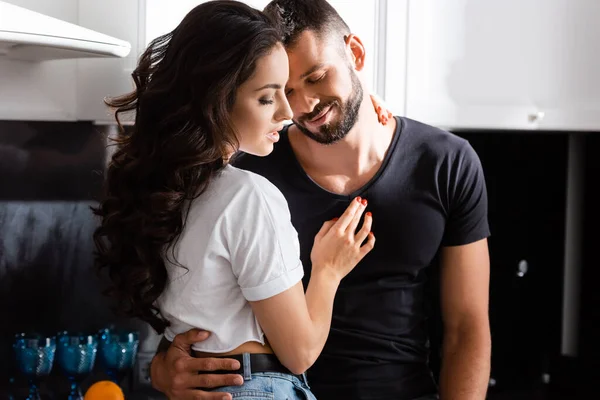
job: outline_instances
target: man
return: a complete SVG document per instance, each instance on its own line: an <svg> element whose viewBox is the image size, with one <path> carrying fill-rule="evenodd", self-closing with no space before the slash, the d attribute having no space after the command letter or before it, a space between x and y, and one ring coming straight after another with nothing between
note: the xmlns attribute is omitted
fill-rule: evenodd
<svg viewBox="0 0 600 400"><path fill-rule="evenodd" d="M281 19L285 29L285 43L290 63L290 76L286 91L294 116L294 125L281 133L281 140L271 155L265 158L244 156L237 165L263 175L280 189L288 201L294 225L299 234L306 281L310 275L310 252L314 236L323 222L340 214L355 196L367 198L374 220L373 231L379 239L375 248L342 283L335 300L330 336L321 356L307 374L311 388L318 399L382 399L391 400L436 399L438 391L428 364L429 344L427 325L427 277L439 259L441 312L443 323L442 365L439 383L439 394L443 400L481 400L485 397L490 368L490 337L488 315L489 262L487 243L488 232L486 188L478 157L466 141L444 131L404 118L392 118L385 126L379 123L366 90L364 72L365 48L326 0L273 0L264 11ZM189 356L189 345L205 338L207 333L194 330L178 336L170 346L160 348L151 368L154 386L174 399L213 399L230 398L227 394L204 392L194 388L238 384L242 381L238 375L198 375L197 371L230 370L240 368L236 360L196 359Z"/></svg>

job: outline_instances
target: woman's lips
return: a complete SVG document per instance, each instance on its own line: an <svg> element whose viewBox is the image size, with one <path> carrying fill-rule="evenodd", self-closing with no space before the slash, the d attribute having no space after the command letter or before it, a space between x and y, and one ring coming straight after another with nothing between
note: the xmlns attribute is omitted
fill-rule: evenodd
<svg viewBox="0 0 600 400"><path fill-rule="evenodd" d="M275 131L268 134L267 135L268 138L274 142L278 142L280 138L278 131Z"/></svg>

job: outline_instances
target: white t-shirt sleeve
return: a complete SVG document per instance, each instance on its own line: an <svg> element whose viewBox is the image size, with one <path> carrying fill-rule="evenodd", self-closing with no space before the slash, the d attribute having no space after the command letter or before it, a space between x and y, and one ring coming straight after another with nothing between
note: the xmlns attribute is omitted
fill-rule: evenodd
<svg viewBox="0 0 600 400"><path fill-rule="evenodd" d="M249 301L257 301L266 299L281 293L297 284L303 278L303 269L300 257L298 235L291 222L291 217L287 203L281 192L263 177L251 174L252 185L248 185L229 205L227 215L227 240L231 258L232 269L244 296Z"/></svg>

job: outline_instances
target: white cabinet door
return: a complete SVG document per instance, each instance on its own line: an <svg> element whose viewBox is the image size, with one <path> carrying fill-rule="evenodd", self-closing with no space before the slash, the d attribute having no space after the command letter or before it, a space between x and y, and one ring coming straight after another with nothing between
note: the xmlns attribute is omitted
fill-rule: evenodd
<svg viewBox="0 0 600 400"><path fill-rule="evenodd" d="M114 117L103 101L104 97L121 95L133 90L134 86L131 75L137 64L138 57L143 50L139 44L140 13L143 8L143 0L104 0L100 1L92 0L79 0L79 25L127 41L131 44L131 50L128 56L124 58L86 59L77 59L77 119L96 121L100 123L114 123Z"/></svg>
<svg viewBox="0 0 600 400"><path fill-rule="evenodd" d="M409 0L409 11L406 116L435 125L450 128L475 128L571 130L600 130L600 24L600 0Z"/></svg>
<svg viewBox="0 0 600 400"><path fill-rule="evenodd" d="M71 121L76 119L77 99L76 83L77 64L75 60L54 60L41 63L24 61L9 60L0 56L0 120L46 120L50 121L59 120ZM11 4L44 14L72 23L78 23L77 11L78 7L77 0L57 0L50 2L35 0L8 0Z"/></svg>
<svg viewBox="0 0 600 400"><path fill-rule="evenodd" d="M132 46L131 54L124 59L110 58L100 58L53 60L42 62L31 62L0 59L0 119L21 120L56 120L60 121L89 120L112 123L114 119L103 102L103 97L123 94L132 89L131 73L137 62L139 16L138 5L145 0L102 0L55 0L51 1L29 0L10 0L11 3L130 42Z"/></svg>

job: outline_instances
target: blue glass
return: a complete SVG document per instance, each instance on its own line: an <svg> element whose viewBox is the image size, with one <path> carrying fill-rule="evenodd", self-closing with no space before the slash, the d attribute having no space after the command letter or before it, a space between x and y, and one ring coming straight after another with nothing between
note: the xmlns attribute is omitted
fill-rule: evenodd
<svg viewBox="0 0 600 400"><path fill-rule="evenodd" d="M69 378L71 385L68 400L78 400L83 399L80 384L92 371L95 363L98 346L98 341L95 335L60 333L58 337L56 361L65 375Z"/></svg>
<svg viewBox="0 0 600 400"><path fill-rule="evenodd" d="M46 337L35 334L27 334L24 333L16 335L13 347L15 353L16 365L19 372L29 379L29 392L27 400L39 400L40 397L37 385L39 379L50 374L54 361L56 349L56 341L54 337Z"/></svg>
<svg viewBox="0 0 600 400"><path fill-rule="evenodd" d="M100 331L99 344L99 349L101 362L112 381L118 384L127 373L133 369L136 360L139 342L139 336L138 332L132 331L121 331L113 329L105 329Z"/></svg>
<svg viewBox="0 0 600 400"><path fill-rule="evenodd" d="M9 379L8 393L8 397L7 400L15 400L15 398L13 394L13 389L15 382L15 378L12 376L10 376Z"/></svg>

